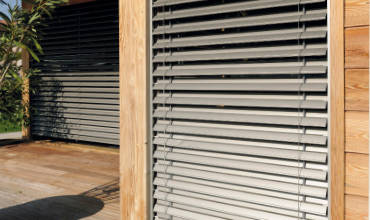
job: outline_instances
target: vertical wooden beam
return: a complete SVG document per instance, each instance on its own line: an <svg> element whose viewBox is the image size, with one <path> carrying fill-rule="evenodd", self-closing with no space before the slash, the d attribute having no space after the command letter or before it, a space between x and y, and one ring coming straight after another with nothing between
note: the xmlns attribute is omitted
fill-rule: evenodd
<svg viewBox="0 0 370 220"><path fill-rule="evenodd" d="M330 64L330 139L330 163L331 167L330 174L330 208L331 206L330 214L332 220L344 220L344 171L345 173L344 164L344 136L345 132L344 127L344 0L330 0L330 32L329 36L330 48L329 56Z"/></svg>
<svg viewBox="0 0 370 220"><path fill-rule="evenodd" d="M147 141L148 136L147 127L147 113L148 109L147 102L147 87L148 82L147 77L148 69L147 60L148 56L147 29L147 8L149 5L147 0L119 0L119 25L120 29L119 33L120 51L120 133L120 176L121 220L143 220L148 219L147 191L148 177L149 173L147 167L147 154L148 150Z"/></svg>
<svg viewBox="0 0 370 220"><path fill-rule="evenodd" d="M29 69L29 55L27 51L26 50L22 50L22 74L21 72L24 82L23 80L22 100L22 104L24 107L24 113L25 115L24 120L27 120L27 124L23 123L22 128L22 136L24 140L29 140L31 136L29 120L30 120L30 93L29 95L30 85L29 78L26 77L26 73ZM31 9L32 6L24 1L22 1L22 7L27 10Z"/></svg>

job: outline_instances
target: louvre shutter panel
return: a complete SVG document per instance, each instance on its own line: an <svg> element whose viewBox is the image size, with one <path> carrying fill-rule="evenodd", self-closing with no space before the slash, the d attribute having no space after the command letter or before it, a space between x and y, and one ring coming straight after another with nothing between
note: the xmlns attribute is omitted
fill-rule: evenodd
<svg viewBox="0 0 370 220"><path fill-rule="evenodd" d="M32 62L32 67L42 70L32 79L33 86L37 92L31 97L33 110L32 121L32 134L36 136L59 138L80 141L94 142L118 146L119 142L119 84L118 61L119 57L118 50L118 1L98 1L61 7L56 10L52 18L47 20L47 26L41 27L42 37L40 43L43 47L44 53L39 55L41 62Z"/></svg>
<svg viewBox="0 0 370 220"><path fill-rule="evenodd" d="M151 214L153 219L233 219L328 219L328 172L329 168L328 145L328 133L327 0L232 0L228 1L214 0L153 0L151 18L151 99L152 193L152 205Z"/></svg>

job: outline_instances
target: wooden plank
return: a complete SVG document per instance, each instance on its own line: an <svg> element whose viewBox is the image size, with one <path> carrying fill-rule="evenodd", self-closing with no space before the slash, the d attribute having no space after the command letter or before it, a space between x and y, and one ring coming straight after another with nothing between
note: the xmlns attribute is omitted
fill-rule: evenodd
<svg viewBox="0 0 370 220"><path fill-rule="evenodd" d="M369 144L369 117L368 112L351 111L347 111L345 115L345 148L346 152L362 153L369 154L368 148Z"/></svg>
<svg viewBox="0 0 370 220"><path fill-rule="evenodd" d="M356 196L350 195L346 195L345 198L346 207L345 212L345 220L368 220L368 198L366 197Z"/></svg>
<svg viewBox="0 0 370 220"><path fill-rule="evenodd" d="M368 111L369 109L369 69L347 69L345 72L345 110Z"/></svg>
<svg viewBox="0 0 370 220"><path fill-rule="evenodd" d="M147 111L148 107L147 102L147 92L148 84L147 80L148 66L147 22L148 6L148 1L144 0L119 0L119 24L120 30L119 34L120 48L120 118L121 135L120 136L120 166L121 208L121 220L139 220L150 219L147 217L148 199L147 187L150 181L147 176L149 173L147 167L147 160L148 136L147 127L149 126L147 122Z"/></svg>
<svg viewBox="0 0 370 220"><path fill-rule="evenodd" d="M345 27L348 27L369 25L369 0L345 0Z"/></svg>
<svg viewBox="0 0 370 220"><path fill-rule="evenodd" d="M369 69L369 26L365 26L367 27L362 27L346 28L345 33L345 68L362 68Z"/></svg>
<svg viewBox="0 0 370 220"><path fill-rule="evenodd" d="M331 179L330 186L331 192L330 201L331 207L330 214L332 220L344 220L344 137L344 0L338 0L336 1L330 1L330 31L329 35L330 49L329 55L330 63L330 101L330 113L331 117L330 124L330 181Z"/></svg>
<svg viewBox="0 0 370 220"><path fill-rule="evenodd" d="M345 180L345 193L347 194L363 196L367 197L368 195L368 169L369 165L368 164L368 160L369 158L367 154L350 153L346 153L346 157Z"/></svg>

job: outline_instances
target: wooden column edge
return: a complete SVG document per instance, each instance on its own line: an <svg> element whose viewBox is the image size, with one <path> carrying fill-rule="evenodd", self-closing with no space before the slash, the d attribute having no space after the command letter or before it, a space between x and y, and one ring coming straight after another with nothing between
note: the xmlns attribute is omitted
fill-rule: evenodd
<svg viewBox="0 0 370 220"><path fill-rule="evenodd" d="M330 208L329 212L332 220L344 220L344 158L344 137L345 133L344 126L344 59L344 0L330 0L329 36L330 50L329 54L330 74L329 84L330 88L330 143Z"/></svg>

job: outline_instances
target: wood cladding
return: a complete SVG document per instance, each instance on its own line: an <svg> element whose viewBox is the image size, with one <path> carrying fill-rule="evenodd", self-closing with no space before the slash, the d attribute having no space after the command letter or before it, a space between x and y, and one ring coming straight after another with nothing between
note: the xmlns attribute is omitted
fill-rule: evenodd
<svg viewBox="0 0 370 220"><path fill-rule="evenodd" d="M368 198L366 197L350 195L346 195L345 198L345 202L346 206L345 211L345 219L348 220L368 220Z"/></svg>
<svg viewBox="0 0 370 220"><path fill-rule="evenodd" d="M346 152L364 153L368 155L369 138L368 133L369 135L369 125L368 127L369 121L368 112L351 111L347 111L345 114L345 148Z"/></svg>
<svg viewBox="0 0 370 220"><path fill-rule="evenodd" d="M363 27L353 27L345 29L345 68L369 68L369 26Z"/></svg>
<svg viewBox="0 0 370 220"><path fill-rule="evenodd" d="M365 25L369 25L369 0L346 0L345 3L345 27L349 27Z"/></svg>
<svg viewBox="0 0 370 220"><path fill-rule="evenodd" d="M345 110L364 111L368 111L369 105L369 73L368 69L347 69L345 72Z"/></svg>
<svg viewBox="0 0 370 220"><path fill-rule="evenodd" d="M345 107L346 111L345 116L345 149L346 153L345 168L345 220L368 220L368 173L369 121L369 38L369 0L345 0L345 69Z"/></svg>
<svg viewBox="0 0 370 220"><path fill-rule="evenodd" d="M147 123L147 90L148 86L147 79L148 68L147 61L148 56L147 37L147 15L148 1L144 0L119 0L119 32L120 72L120 126L121 130L120 139L120 154L121 218L123 220L141 220L150 219L147 216L147 181L149 181L147 167L148 158L147 157L148 140Z"/></svg>
<svg viewBox="0 0 370 220"><path fill-rule="evenodd" d="M357 195L367 197L368 195L368 159L369 159L367 154L350 153L346 153L346 157L345 164L346 162L345 179L345 192L346 194Z"/></svg>

